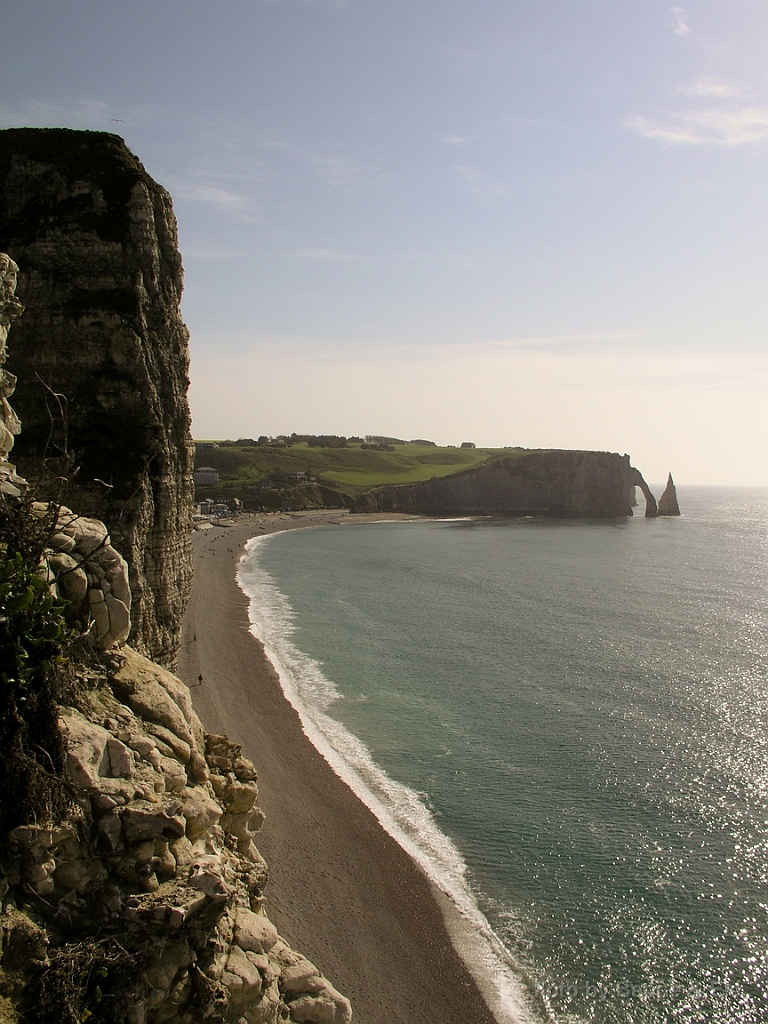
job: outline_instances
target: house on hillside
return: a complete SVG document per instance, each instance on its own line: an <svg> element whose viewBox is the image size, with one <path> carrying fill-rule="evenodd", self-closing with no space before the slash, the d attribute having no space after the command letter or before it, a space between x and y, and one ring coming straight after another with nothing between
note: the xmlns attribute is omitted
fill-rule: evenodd
<svg viewBox="0 0 768 1024"><path fill-rule="evenodd" d="M306 472L301 471L299 472L286 473L286 478L289 483L299 484L307 482L307 476Z"/></svg>
<svg viewBox="0 0 768 1024"><path fill-rule="evenodd" d="M215 468L209 467L201 467L193 471L193 479L196 486L210 486L218 484L220 478L219 473Z"/></svg>

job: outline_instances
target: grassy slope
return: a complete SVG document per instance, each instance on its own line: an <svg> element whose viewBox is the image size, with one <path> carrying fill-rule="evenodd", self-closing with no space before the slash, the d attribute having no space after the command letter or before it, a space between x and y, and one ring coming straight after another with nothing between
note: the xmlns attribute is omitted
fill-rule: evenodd
<svg viewBox="0 0 768 1024"><path fill-rule="evenodd" d="M317 478L320 486L355 497L381 485L413 483L454 474L468 468L480 465L502 454L512 454L508 449L468 449L407 445L397 445L394 452L364 450L358 445L351 445L347 448L312 448L302 443L287 448L222 446L217 449L198 449L196 466L211 466L220 472L220 484L215 487L197 487L197 497L239 497L249 505L262 503L257 486L259 480L266 476L274 479L277 487L281 474L303 471Z"/></svg>

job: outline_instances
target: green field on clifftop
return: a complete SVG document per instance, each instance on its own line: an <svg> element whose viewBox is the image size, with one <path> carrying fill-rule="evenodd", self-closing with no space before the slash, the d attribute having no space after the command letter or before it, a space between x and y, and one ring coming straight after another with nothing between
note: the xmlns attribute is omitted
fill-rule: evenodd
<svg viewBox="0 0 768 1024"><path fill-rule="evenodd" d="M503 454L509 455L514 450L445 447L407 444L396 444L393 451L372 450L352 441L345 447L312 447L303 442L285 446L267 444L245 445L222 442L197 442L196 467L212 467L220 473L219 485L196 487L197 500L207 497L219 499L238 497L249 507L280 506L279 491L292 502L315 504L347 504L368 491L381 486L409 484L451 475L466 469L479 466ZM315 486L293 486L287 479L287 474L303 472L317 481ZM275 491L260 491L259 482L266 477L272 481Z"/></svg>

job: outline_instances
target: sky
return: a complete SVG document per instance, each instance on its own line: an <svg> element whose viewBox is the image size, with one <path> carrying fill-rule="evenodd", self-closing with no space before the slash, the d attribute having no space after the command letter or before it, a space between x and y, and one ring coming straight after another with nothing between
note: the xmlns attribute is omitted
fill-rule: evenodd
<svg viewBox="0 0 768 1024"><path fill-rule="evenodd" d="M654 0L129 0L0 0L0 126L60 126L117 132L173 198L185 271L183 315L190 331L192 432L199 439L300 433L375 434L492 446L579 448L628 452L648 481L662 484L670 470L679 484L768 485L768 5L762 0L689 0L680 6Z"/></svg>

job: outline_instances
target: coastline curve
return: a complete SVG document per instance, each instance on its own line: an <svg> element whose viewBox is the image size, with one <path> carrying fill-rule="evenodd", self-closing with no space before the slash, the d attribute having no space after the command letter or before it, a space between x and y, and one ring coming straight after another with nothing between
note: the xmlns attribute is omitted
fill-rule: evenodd
<svg viewBox="0 0 768 1024"><path fill-rule="evenodd" d="M306 736L343 783L372 812L382 827L418 866L430 882L453 946L474 978L498 1024L534 1024L542 1018L536 1013L523 973L519 970L483 915L465 879L466 866L456 845L438 828L433 815L417 792L390 778L375 762L365 745L328 712L339 695L333 683L324 676L318 663L303 653L291 642L292 625L290 605L267 572L258 566L258 551L274 534L254 537L246 543L236 574L237 584L249 600L250 629L277 673L285 697L297 713Z"/></svg>

